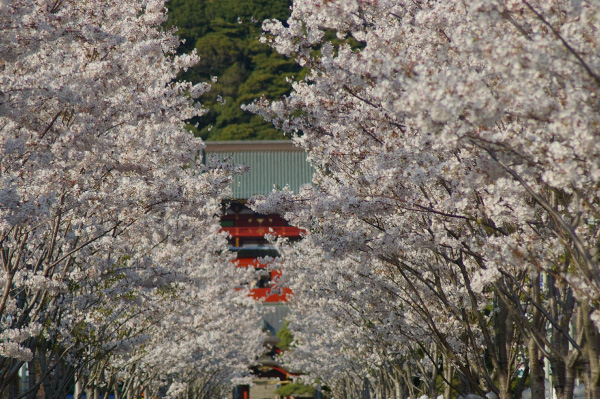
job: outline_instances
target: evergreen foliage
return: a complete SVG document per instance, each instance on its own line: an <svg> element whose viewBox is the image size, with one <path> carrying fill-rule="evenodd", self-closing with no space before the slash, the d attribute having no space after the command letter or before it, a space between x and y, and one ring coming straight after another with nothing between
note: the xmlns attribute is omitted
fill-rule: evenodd
<svg viewBox="0 0 600 399"><path fill-rule="evenodd" d="M280 340L277 346L280 349L284 351L290 350L291 347L294 340L293 334L289 329L289 322L285 321L281 329L277 332L277 336Z"/></svg>
<svg viewBox="0 0 600 399"><path fill-rule="evenodd" d="M286 397L290 396L299 397L297 396L304 397L314 397L314 389L312 386L303 384L300 382L296 382L283 385L275 391L278 395Z"/></svg>
<svg viewBox="0 0 600 399"><path fill-rule="evenodd" d="M176 33L185 41L180 48L183 53L196 49L202 60L180 77L194 83L210 81L215 75L217 79L211 91L202 98L203 103L209 111L203 116L190 121L189 130L206 140L249 140L282 139L283 135L260 117L241 110L240 106L263 96L269 99L277 99L291 90L286 78L299 78L304 74L293 61L278 54L266 45L259 43L262 20L275 18L284 21L289 15L289 0L219 0L171 0L167 5L169 12L168 28L177 27Z"/></svg>

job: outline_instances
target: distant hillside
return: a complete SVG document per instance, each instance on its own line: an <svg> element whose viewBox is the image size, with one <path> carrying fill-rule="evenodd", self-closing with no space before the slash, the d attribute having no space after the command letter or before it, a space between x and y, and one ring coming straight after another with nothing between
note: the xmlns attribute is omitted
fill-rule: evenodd
<svg viewBox="0 0 600 399"><path fill-rule="evenodd" d="M207 140L250 140L283 139L283 135L260 117L242 111L239 105L249 103L263 95L272 100L290 91L290 86L286 81L286 77L297 77L302 73L294 62L279 55L258 41L261 33L261 24L264 19L276 18L285 21L290 13L289 0L172 0L167 3L169 10L168 28L178 26L177 34L186 41L180 51L190 52L195 48L201 57L201 62L181 77L194 82L209 81L215 75L218 79L211 92L201 98L202 103L211 110L204 116L192 121L190 128L196 134ZM197 123L198 128L192 127Z"/></svg>

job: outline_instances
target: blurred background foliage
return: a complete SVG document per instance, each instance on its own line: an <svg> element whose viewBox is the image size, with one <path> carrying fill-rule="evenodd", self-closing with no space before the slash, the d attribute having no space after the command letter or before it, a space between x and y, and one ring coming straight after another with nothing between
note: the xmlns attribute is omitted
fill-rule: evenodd
<svg viewBox="0 0 600 399"><path fill-rule="evenodd" d="M212 90L201 98L201 102L209 111L203 116L190 121L189 130L206 140L269 140L286 138L260 117L241 110L240 105L250 103L263 95L272 101L290 92L291 86L285 78L302 79L305 73L290 59L284 58L259 41L262 20L275 18L284 21L289 17L291 1L287 0L171 0L166 3L170 13L166 28L178 27L176 32L184 42L180 48L180 52L189 52L196 49L201 58L201 62L180 77L193 82L210 82L215 75L218 81L212 84Z"/></svg>

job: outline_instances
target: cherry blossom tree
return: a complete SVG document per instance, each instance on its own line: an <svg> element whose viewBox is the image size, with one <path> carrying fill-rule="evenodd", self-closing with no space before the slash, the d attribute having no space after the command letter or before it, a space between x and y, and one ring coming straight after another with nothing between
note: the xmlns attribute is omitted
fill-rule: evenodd
<svg viewBox="0 0 600 399"><path fill-rule="evenodd" d="M223 164L203 164L200 154L204 144L185 130L183 121L204 112L194 100L209 89L209 85L175 81L178 73L198 62L195 55L177 55L178 38L159 27L166 17L163 0L104 1L38 0L10 0L0 2L0 286L0 391L33 398L42 384L47 398L62 397L75 376L80 390L109 389L120 378L128 378L130 395L159 386L217 387L225 382L223 376L239 374L259 349L257 316L244 291L235 291L243 273L232 268L218 224L221 199L236 168ZM17 372L27 362L30 385L18 391ZM244 337L230 325L233 319L247 332Z"/></svg>
<svg viewBox="0 0 600 399"><path fill-rule="evenodd" d="M362 341L380 337L384 348L395 348L400 335L420 331L434 343L446 371L459 373L462 393L492 391L502 398L518 397L528 373L534 398L544 394L544 358L550 361L558 397L571 399L576 376L582 378L589 398L600 398L599 330L600 326L600 269L598 264L599 170L599 4L588 1L430 1L296 0L286 26L276 21L265 22L265 41L312 71L304 81L295 83L293 93L275 102L259 101L248 107L294 136L295 143L305 149L315 169L314 186L296 194L284 191L253 201L260 212L281 211L294 224L307 229L304 256L288 263L291 282L309 274L304 268L311 266L327 287L311 305L332 319L362 324ZM399 321L415 320L414 325L382 336L364 319L372 302L379 313L391 312ZM365 301L358 280L373 282L372 300ZM322 262L305 262L317 248L324 253ZM336 314L349 306L359 309L342 320ZM381 326L397 326L391 317L380 319ZM341 299L342 303L328 311L325 302ZM308 298L296 287L300 304ZM339 266L350 259L357 263L352 267ZM343 280L351 281L353 287L339 287ZM357 346L358 337L346 347ZM348 291L359 291L354 299Z"/></svg>

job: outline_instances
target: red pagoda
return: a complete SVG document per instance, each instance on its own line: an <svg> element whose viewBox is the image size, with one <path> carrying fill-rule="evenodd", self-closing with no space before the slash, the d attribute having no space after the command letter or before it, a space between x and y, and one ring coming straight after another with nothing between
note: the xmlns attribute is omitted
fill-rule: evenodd
<svg viewBox="0 0 600 399"><path fill-rule="evenodd" d="M283 325L285 316L290 312L285 304L292 293L288 287L277 285L281 271L268 268L260 259L267 257L277 257L277 252L264 237L266 233L295 240L300 239L302 231L298 228L289 225L280 215L274 214L264 215L255 213L246 204L246 200L257 194L267 195L275 188L288 187L296 193L302 185L311 183L313 170L306 161L305 153L292 145L291 141L250 141L234 142L206 142L205 156L231 160L234 163L250 166L250 171L235 178L232 188L232 198L223 204L225 208L221 221L222 229L229 234L229 249L237 254L234 263L236 267L253 267L256 272L256 278L250 284L251 296L264 304L263 325L266 332L265 345L265 352L251 368L255 376L252 393L247 385L237 386L233 393L233 399L251 399L274 394L275 388L285 383L289 383L296 374L285 369L273 358L279 351L276 346L278 339L276 335Z"/></svg>

